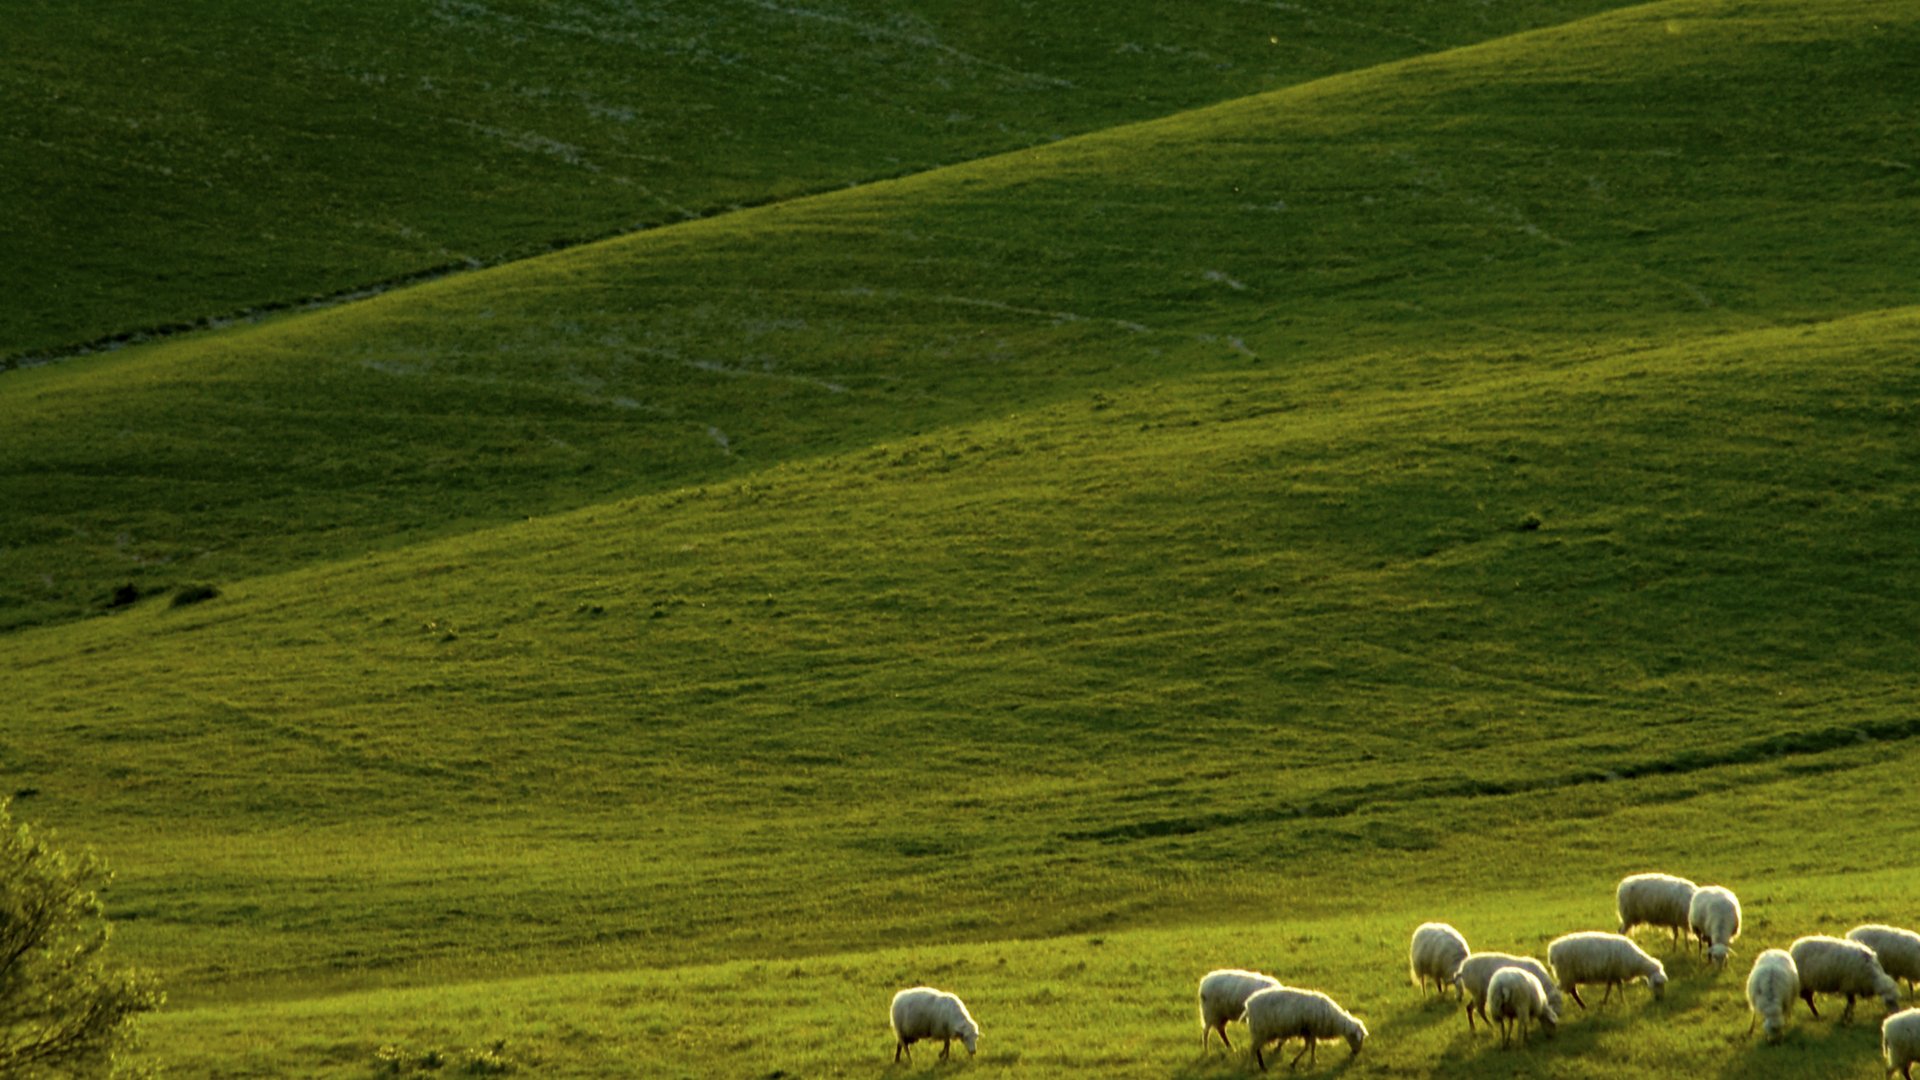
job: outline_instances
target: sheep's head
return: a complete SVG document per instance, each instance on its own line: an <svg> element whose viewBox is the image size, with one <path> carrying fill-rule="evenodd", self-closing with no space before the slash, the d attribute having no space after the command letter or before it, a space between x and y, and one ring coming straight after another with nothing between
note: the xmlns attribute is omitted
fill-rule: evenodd
<svg viewBox="0 0 1920 1080"><path fill-rule="evenodd" d="M977 1043L980 1033L977 1024L970 1022L961 1029L960 1036L970 1056L975 1054L977 1050Z"/></svg>
<svg viewBox="0 0 1920 1080"><path fill-rule="evenodd" d="M1361 1050L1363 1044L1368 1036L1367 1030L1363 1023L1356 1019L1351 1030L1347 1033L1346 1038L1353 1054L1357 1055Z"/></svg>
<svg viewBox="0 0 1920 1080"><path fill-rule="evenodd" d="M1890 1014L1900 1010L1900 995L1898 985L1891 977L1881 974L1875 980L1875 988L1876 992L1886 1006Z"/></svg>
<svg viewBox="0 0 1920 1080"><path fill-rule="evenodd" d="M1730 945L1717 943L1710 946L1708 953L1709 960L1716 966L1724 967L1730 955Z"/></svg>
<svg viewBox="0 0 1920 1080"><path fill-rule="evenodd" d="M1656 961L1656 966L1648 977L1648 983L1653 997L1656 1001L1662 998L1668 979L1664 970Z"/></svg>
<svg viewBox="0 0 1920 1080"><path fill-rule="evenodd" d="M1783 1019L1776 1017L1769 1017L1764 1020L1763 1029L1766 1039L1771 1042L1779 1040L1783 1034L1784 1024Z"/></svg>

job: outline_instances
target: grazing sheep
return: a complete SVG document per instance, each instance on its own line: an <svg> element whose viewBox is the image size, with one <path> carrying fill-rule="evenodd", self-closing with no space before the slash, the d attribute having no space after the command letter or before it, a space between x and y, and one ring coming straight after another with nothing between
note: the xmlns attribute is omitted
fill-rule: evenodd
<svg viewBox="0 0 1920 1080"><path fill-rule="evenodd" d="M1538 977L1523 969L1515 967L1503 967L1494 973L1488 985L1487 1005L1493 1020L1499 1023L1502 1034L1502 1047L1510 1046L1511 1023L1517 1021L1525 1043L1532 1020L1538 1019L1550 1034L1560 1020L1548 1003L1545 989Z"/></svg>
<svg viewBox="0 0 1920 1080"><path fill-rule="evenodd" d="M1892 978L1907 982L1911 997L1916 982L1920 980L1920 935L1910 930L1877 924L1868 924L1851 929L1845 937L1873 949L1884 971Z"/></svg>
<svg viewBox="0 0 1920 1080"><path fill-rule="evenodd" d="M1899 988L1881 966L1873 949L1859 942L1821 935L1798 938L1789 948L1800 978L1800 995L1815 1018L1819 1016L1812 997L1816 992L1846 994L1847 1005L1841 1016L1842 1023L1851 1019L1856 997L1878 995L1891 1013L1899 1009Z"/></svg>
<svg viewBox="0 0 1920 1080"><path fill-rule="evenodd" d="M1584 1010L1585 1006L1576 989L1582 983L1601 983L1608 987L1601 1003L1608 1001L1615 987L1621 987L1624 1000L1624 984L1638 978L1646 978L1654 999L1661 999L1667 979L1663 965L1640 949L1632 940L1622 935L1595 930L1564 935L1549 944L1549 961L1556 975L1558 983Z"/></svg>
<svg viewBox="0 0 1920 1080"><path fill-rule="evenodd" d="M1882 1026L1881 1048L1889 1076L1898 1071L1905 1080L1912 1080L1911 1068L1915 1062L1920 1062L1920 1009L1908 1009L1887 1017Z"/></svg>
<svg viewBox="0 0 1920 1080"><path fill-rule="evenodd" d="M1343 1009L1328 996L1320 992L1281 986L1259 990L1246 1000L1246 1016L1254 1055L1263 1070L1267 1067L1261 1050L1277 1040L1282 1044L1295 1036L1304 1038L1305 1048L1291 1060L1290 1068L1304 1055L1314 1063L1317 1040L1340 1037L1347 1040L1354 1055L1358 1054L1368 1033L1363 1023Z"/></svg>
<svg viewBox="0 0 1920 1080"><path fill-rule="evenodd" d="M1476 1011L1491 1025L1486 1008L1486 1002L1490 981L1496 972L1507 967L1515 967L1532 973L1545 989L1550 1007L1557 1016L1564 1010L1564 998L1545 965L1535 958L1496 952L1472 953L1462 962L1454 978L1455 985L1468 995L1467 1014L1470 1031L1474 1029L1473 1015Z"/></svg>
<svg viewBox="0 0 1920 1080"><path fill-rule="evenodd" d="M1724 966L1729 955L1731 941L1738 937L1741 926L1741 911L1738 899L1732 891L1720 886L1705 886L1696 890L1690 904L1689 923L1691 933L1705 946L1709 960L1717 966Z"/></svg>
<svg viewBox="0 0 1920 1080"><path fill-rule="evenodd" d="M1781 949L1767 949L1757 957L1746 984L1746 996L1753 1014L1748 1034L1752 1034L1754 1023L1764 1022L1765 1037L1770 1041L1776 1041L1783 1033L1786 1014L1790 1012L1792 1002L1800 993L1799 975L1792 956Z"/></svg>
<svg viewBox="0 0 1920 1080"><path fill-rule="evenodd" d="M1690 880L1660 873L1644 873L1627 876L1620 881L1616 890L1616 910L1620 920L1619 934L1628 935L1637 926L1646 925L1670 929L1677 946L1680 934L1690 929L1690 907L1696 887Z"/></svg>
<svg viewBox="0 0 1920 1080"><path fill-rule="evenodd" d="M1410 948L1410 973L1413 980L1421 986L1424 995L1427 979L1433 980L1435 991L1442 994L1447 984L1451 982L1460 964L1470 953L1466 940L1456 929L1446 923L1428 922L1417 927L1412 936Z"/></svg>
<svg viewBox="0 0 1920 1080"><path fill-rule="evenodd" d="M1278 980L1261 973L1237 969L1221 969L1210 972L1201 979L1198 991L1200 1017L1203 1024L1203 1051L1210 1047L1210 1034L1217 1030L1225 1049L1232 1049L1226 1033L1226 1023L1244 1018L1247 998L1259 990L1281 985Z"/></svg>
<svg viewBox="0 0 1920 1080"><path fill-rule="evenodd" d="M911 1063L911 1044L922 1039L939 1039L944 1043L940 1059L949 1058L952 1039L961 1039L970 1056L976 1052L979 1028L961 1000L955 995L928 987L916 987L899 991L892 1000L890 1015L892 1028L897 1040L895 1063L899 1062L903 1052Z"/></svg>

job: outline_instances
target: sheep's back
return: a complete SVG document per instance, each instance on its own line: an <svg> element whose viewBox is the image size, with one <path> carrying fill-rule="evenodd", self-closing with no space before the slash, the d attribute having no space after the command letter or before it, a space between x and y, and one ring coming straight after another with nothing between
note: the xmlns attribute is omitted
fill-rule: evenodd
<svg viewBox="0 0 1920 1080"><path fill-rule="evenodd" d="M1237 969L1221 969L1209 973L1201 979L1198 991L1200 1005L1204 1020L1210 1025L1240 1018L1244 1010L1246 1001L1255 993L1263 989L1280 986L1279 980L1262 973Z"/></svg>
<svg viewBox="0 0 1920 1080"><path fill-rule="evenodd" d="M1690 906L1697 887L1686 879L1664 874L1639 874L1622 879L1616 890L1616 912L1623 923L1684 927L1689 925Z"/></svg>
<svg viewBox="0 0 1920 1080"><path fill-rule="evenodd" d="M1900 928L1876 924L1858 926L1848 932L1847 939L1866 946L1874 951L1882 967L1889 975L1911 980L1920 980L1920 934Z"/></svg>
<svg viewBox="0 0 1920 1080"><path fill-rule="evenodd" d="M1898 1068L1907 1062L1920 1061L1920 1008L1910 1008L1887 1017L1882 1026L1882 1047L1889 1059L1889 1068Z"/></svg>
<svg viewBox="0 0 1920 1080"><path fill-rule="evenodd" d="M1343 1036L1354 1019L1322 992L1282 986L1264 989L1247 998L1246 1017L1252 1037L1257 1043L1311 1033L1316 1039Z"/></svg>
<svg viewBox="0 0 1920 1080"><path fill-rule="evenodd" d="M891 1022L897 1036L904 1038L944 1037L958 1032L966 1015L959 999L945 992L926 987L919 987L900 991L894 998L890 1012Z"/></svg>
<svg viewBox="0 0 1920 1080"><path fill-rule="evenodd" d="M1802 991L1853 994L1867 997L1877 992L1875 974L1885 975L1872 949L1859 942L1819 935L1797 939L1788 950L1794 962Z"/></svg>

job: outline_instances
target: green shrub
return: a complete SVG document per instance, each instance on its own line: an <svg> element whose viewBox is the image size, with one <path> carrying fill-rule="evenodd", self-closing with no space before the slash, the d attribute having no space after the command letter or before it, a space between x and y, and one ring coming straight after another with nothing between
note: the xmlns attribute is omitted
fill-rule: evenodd
<svg viewBox="0 0 1920 1080"><path fill-rule="evenodd" d="M198 584L183 587L175 593L170 603L170 607L178 608L216 598L221 595L218 588L209 584Z"/></svg>
<svg viewBox="0 0 1920 1080"><path fill-rule="evenodd" d="M109 869L90 851L72 857L52 847L26 824L13 823L10 800L0 800L0 1076L104 1076L127 1071L126 1053L132 1015L158 1008L164 997L150 979L130 971L108 972L103 955L111 934L98 893L112 880Z"/></svg>

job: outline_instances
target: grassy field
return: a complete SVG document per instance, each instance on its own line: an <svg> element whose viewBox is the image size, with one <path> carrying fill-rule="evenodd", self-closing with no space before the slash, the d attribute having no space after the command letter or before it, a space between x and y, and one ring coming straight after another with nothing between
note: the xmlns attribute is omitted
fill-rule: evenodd
<svg viewBox="0 0 1920 1080"><path fill-rule="evenodd" d="M1199 1055L1192 986L1208 967L1249 965L1336 994L1375 1032L1359 1059L1327 1046L1316 1072L1458 1076L1821 1076L1872 1068L1874 1024L1798 1020L1781 1048L1749 1044L1739 983L1760 948L1874 919L1912 925L1919 872L1893 836L1912 829L1910 746L1920 731L1920 440L1920 238L1900 227L1917 202L1900 72L1920 41L1920 9L1885 4L1684 0L1612 12L897 179L654 230L313 312L0 375L0 633L9 669L0 769L22 815L98 847L121 872L112 903L122 954L165 975L174 1005L143 1025L150 1049L182 1076L355 1076L467 1069L582 1076L892 1075L887 996L922 980L966 995L986 1031L969 1071L1016 1076L1231 1076L1248 1062ZM1670 996L1571 1018L1557 1040L1504 1054L1407 983L1404 941L1418 921L1448 918L1477 945L1535 950L1567 930L1610 926L1612 882L1653 866L1736 888L1749 922L1727 973L1675 956ZM1510 6L1516 25L1566 12Z"/></svg>
<svg viewBox="0 0 1920 1080"><path fill-rule="evenodd" d="M1913 205L1907 136L1881 104L1918 35L1877 4L1824 8L1821 17L1688 18L1712 8L1639 9L919 176L624 238L345 307L8 379L0 489L21 511L1 525L0 627L102 611L124 585L149 593L287 569L635 493L698 484L1065 398L1236 366L1284 366L1303 395L1371 381L1353 365L1381 351L1487 356L1522 365L1572 349L1612 348L1873 311L1915 299L1902 267L1920 264L1920 238L1888 227ZM1858 75L1840 84L1823 74L1839 63Z"/></svg>
<svg viewBox="0 0 1920 1080"><path fill-rule="evenodd" d="M1396 896L1361 917L1281 918L950 947L899 947L826 957L719 964L362 993L265 1007L211 1007L163 1016L150 1027L153 1037L183 1049L177 1066L198 1075L365 1076L374 1060L393 1061L397 1075L432 1075L433 1054L452 1072L499 1060L525 1073L605 1077L929 1076L935 1075L1225 1078L1252 1072L1241 1024L1228 1027L1236 1050L1200 1052L1192 986L1216 962L1242 963L1308 985L1334 987L1371 1036L1356 1059L1340 1041L1321 1047L1306 1075L1600 1078L1686 1074L1775 1079L1878 1074L1878 1004L1863 1004L1852 1025L1837 1024L1825 998L1819 1021L1797 1007L1779 1044L1748 1036L1742 963L1719 972L1689 954L1647 944L1664 957L1672 980L1659 1003L1639 985L1620 1003L1570 1010L1557 1035L1503 1050L1485 1027L1470 1035L1457 1004L1422 995L1407 979L1406 935L1437 910L1447 911L1477 946L1543 954L1549 927L1599 926L1610 918L1610 891L1597 879L1584 897L1571 887L1518 896L1456 888L1440 906L1400 907ZM1747 904L1750 948L1785 944L1799 928L1831 919L1834 906L1870 911L1880 895L1912 891L1912 876L1904 872L1804 876ZM912 1066L894 1066L885 1009L893 987L928 982L964 990L982 1030L977 1056L956 1067L937 1063L938 1044L918 1047ZM1615 823L1650 828L1685 826L1684 818L1649 813ZM1811 784L1777 794L1817 798ZM286 1035L263 1046L262 1024ZM1500 841L1525 845L1524 831L1513 830ZM1493 850L1476 868L1504 865ZM1745 813L1743 799L1720 806Z"/></svg>
<svg viewBox="0 0 1920 1080"><path fill-rule="evenodd" d="M908 6L871 0L798 3L480 0L182 1L157 14L124 4L14 3L0 62L0 200L10 248L0 271L0 360L60 353L63 349L535 254L551 247L913 172L1619 7L1622 0L1458 0L1407 7L1384 0L1326 0L1278 6L1223 2L1085 8L1009 0L940 0Z"/></svg>

